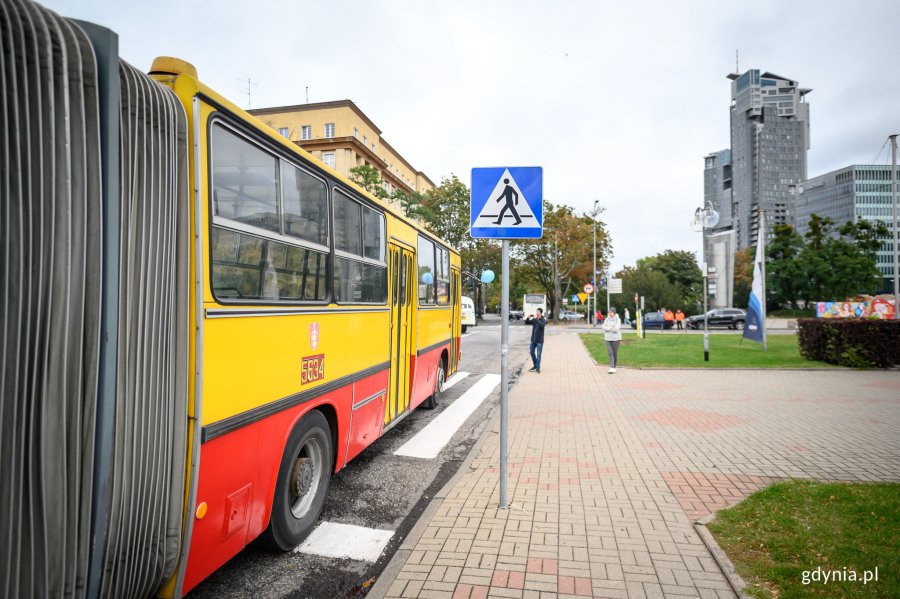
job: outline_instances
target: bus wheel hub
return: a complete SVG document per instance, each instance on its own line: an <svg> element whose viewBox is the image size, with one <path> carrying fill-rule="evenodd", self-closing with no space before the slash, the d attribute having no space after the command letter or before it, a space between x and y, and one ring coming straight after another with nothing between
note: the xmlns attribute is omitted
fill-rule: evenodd
<svg viewBox="0 0 900 599"><path fill-rule="evenodd" d="M302 497L308 493L312 486L315 469L313 460L306 458L298 458L295 462L293 476L295 483L295 492L297 497Z"/></svg>

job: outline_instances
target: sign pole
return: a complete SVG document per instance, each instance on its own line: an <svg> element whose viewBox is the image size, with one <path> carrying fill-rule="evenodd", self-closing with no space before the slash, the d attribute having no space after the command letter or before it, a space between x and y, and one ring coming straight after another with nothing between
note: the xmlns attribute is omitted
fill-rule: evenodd
<svg viewBox="0 0 900 599"><path fill-rule="evenodd" d="M541 239L543 232L543 171L541 167L509 167L472 168L472 177L470 212L470 236L475 239L502 239L501 310L501 375L500 488L500 509L509 509L507 484L508 480L509 377L509 239Z"/></svg>
<svg viewBox="0 0 900 599"><path fill-rule="evenodd" d="M500 441L500 509L509 509L507 493L508 471L508 433L509 411L508 388L509 360L509 241L504 239L502 243L502 264L501 303L502 307L501 340L501 418Z"/></svg>

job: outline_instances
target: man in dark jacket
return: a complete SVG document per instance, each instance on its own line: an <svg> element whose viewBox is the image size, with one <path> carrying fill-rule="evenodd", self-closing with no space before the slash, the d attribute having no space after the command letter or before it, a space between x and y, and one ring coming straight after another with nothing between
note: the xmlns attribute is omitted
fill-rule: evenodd
<svg viewBox="0 0 900 599"><path fill-rule="evenodd" d="M538 307L536 315L530 315L526 321L531 324L532 328L530 351L531 358L533 362L533 367L528 370L540 373L541 356L544 339L544 332L546 324L546 320L543 316L543 310Z"/></svg>

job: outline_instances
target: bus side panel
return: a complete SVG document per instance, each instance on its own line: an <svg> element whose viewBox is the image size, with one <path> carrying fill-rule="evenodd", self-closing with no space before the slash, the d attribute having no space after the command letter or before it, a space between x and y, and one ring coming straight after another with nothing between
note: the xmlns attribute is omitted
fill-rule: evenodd
<svg viewBox="0 0 900 599"><path fill-rule="evenodd" d="M279 467L287 439L297 422L315 406L305 403L204 443L200 452L201 460L196 504L191 515L195 520L183 590L186 593L238 553L264 530L269 522ZM348 385L329 394L327 404L337 412L338 438L346 438L354 385ZM344 449L339 442L334 450L338 455L337 465L343 464ZM206 503L206 514L201 518L198 513L198 508Z"/></svg>
<svg viewBox="0 0 900 599"><path fill-rule="evenodd" d="M413 409L420 404L434 392L438 368L441 358L442 352L449 351L450 342L448 340L446 344L423 353L413 358L414 376L412 386L411 401L411 405Z"/></svg>
<svg viewBox="0 0 900 599"><path fill-rule="evenodd" d="M389 369L354 383L353 405L348 446L345 463L353 459L380 436L384 422L385 404L389 382Z"/></svg>

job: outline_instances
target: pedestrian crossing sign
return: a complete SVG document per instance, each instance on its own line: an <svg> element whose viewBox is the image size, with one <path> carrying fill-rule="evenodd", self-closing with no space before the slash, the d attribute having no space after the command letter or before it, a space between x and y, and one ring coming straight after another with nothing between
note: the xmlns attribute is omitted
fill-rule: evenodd
<svg viewBox="0 0 900 599"><path fill-rule="evenodd" d="M542 235L543 209L542 186L542 167L491 167L491 168L472 168L470 215L470 235L474 238L519 239L539 239Z"/></svg>

